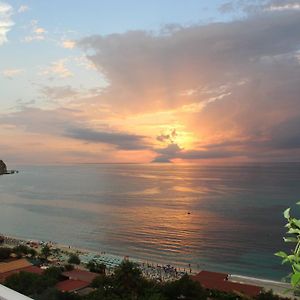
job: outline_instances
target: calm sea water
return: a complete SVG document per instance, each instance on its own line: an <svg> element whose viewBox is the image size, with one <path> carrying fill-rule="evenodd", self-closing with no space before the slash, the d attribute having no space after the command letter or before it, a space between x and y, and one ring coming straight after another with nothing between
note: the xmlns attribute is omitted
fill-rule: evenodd
<svg viewBox="0 0 300 300"><path fill-rule="evenodd" d="M83 248L102 251L123 256L127 255L152 262L165 263L186 267L190 263L193 268L224 271L230 273L276 279L283 277L287 271L273 253L286 247L282 241L284 233L282 211L289 206L293 206L300 198L300 164L287 164L232 166L167 165L101 165L56 166L22 167L18 175L0 176L0 232L21 237L43 240L50 240Z"/></svg>

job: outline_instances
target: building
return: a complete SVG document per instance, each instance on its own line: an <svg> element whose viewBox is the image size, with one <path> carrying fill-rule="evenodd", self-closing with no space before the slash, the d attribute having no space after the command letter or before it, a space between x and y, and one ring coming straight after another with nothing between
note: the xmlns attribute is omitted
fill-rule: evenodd
<svg viewBox="0 0 300 300"><path fill-rule="evenodd" d="M26 259L15 259L17 260L12 260L8 262L4 262L0 263L0 274L3 273L15 270L21 269L27 267L32 266L32 264Z"/></svg>
<svg viewBox="0 0 300 300"><path fill-rule="evenodd" d="M4 283L6 279L7 278L12 275L21 272L21 271L26 272L33 273L41 275L44 271L38 267L34 266L28 261L25 259L18 259L16 260L15 260L3 263L0 263L0 283Z"/></svg>
<svg viewBox="0 0 300 300"><path fill-rule="evenodd" d="M190 277L200 283L204 288L213 290L217 290L222 292L242 294L251 297L255 297L259 295L262 291L262 287L241 283L230 281L228 278L228 274L206 271L202 271L196 275Z"/></svg>
<svg viewBox="0 0 300 300"><path fill-rule="evenodd" d="M57 283L55 287L60 291L63 292L76 292L83 289L88 287L89 285L89 283L84 281L68 279L68 280L61 281Z"/></svg>
<svg viewBox="0 0 300 300"><path fill-rule="evenodd" d="M63 275L64 276L71 280L78 280L86 282L90 284L99 274L83 270L75 269L73 270L64 272Z"/></svg>
<svg viewBox="0 0 300 300"><path fill-rule="evenodd" d="M89 292L90 290L89 286L92 282L99 274L83 270L78 269L74 269L74 270L63 272L63 276L67 279L56 284L56 288L61 291L64 292L75 292L79 294L80 293L87 289Z"/></svg>

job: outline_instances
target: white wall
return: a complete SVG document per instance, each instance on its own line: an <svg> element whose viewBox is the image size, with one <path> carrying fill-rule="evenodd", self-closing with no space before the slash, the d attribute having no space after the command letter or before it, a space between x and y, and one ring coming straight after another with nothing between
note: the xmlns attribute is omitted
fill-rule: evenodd
<svg viewBox="0 0 300 300"><path fill-rule="evenodd" d="M0 285L0 300L32 300L32 298L30 298L19 293L6 287L2 285Z"/></svg>

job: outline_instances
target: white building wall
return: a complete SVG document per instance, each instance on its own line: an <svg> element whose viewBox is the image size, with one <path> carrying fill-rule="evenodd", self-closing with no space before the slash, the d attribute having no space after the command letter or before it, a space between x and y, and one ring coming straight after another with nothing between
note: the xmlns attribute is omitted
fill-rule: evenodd
<svg viewBox="0 0 300 300"><path fill-rule="evenodd" d="M0 285L0 300L33 300L33 299L23 295L2 285Z"/></svg>

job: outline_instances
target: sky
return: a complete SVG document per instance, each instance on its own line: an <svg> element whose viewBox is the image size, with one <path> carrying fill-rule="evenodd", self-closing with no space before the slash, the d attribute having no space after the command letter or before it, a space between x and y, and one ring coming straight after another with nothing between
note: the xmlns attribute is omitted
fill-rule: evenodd
<svg viewBox="0 0 300 300"><path fill-rule="evenodd" d="M210 163L273 162L300 161L300 0L217 0L211 1L189 0L162 0L142 1L138 0L110 1L97 0L77 1L0 0L0 158L12 164L113 163Z"/></svg>

